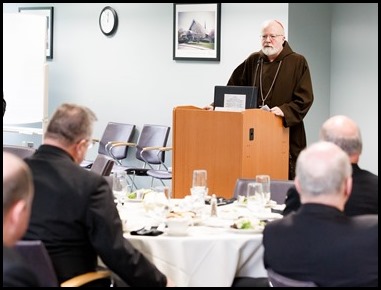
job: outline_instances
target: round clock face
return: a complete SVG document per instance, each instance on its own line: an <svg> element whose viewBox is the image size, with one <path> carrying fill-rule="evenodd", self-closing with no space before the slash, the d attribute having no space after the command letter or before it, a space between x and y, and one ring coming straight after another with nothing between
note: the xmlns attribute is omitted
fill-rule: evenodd
<svg viewBox="0 0 381 290"><path fill-rule="evenodd" d="M116 30L118 24L118 20L116 11L112 8L108 6L101 11L99 19L99 23L101 30L105 35L109 35L113 34Z"/></svg>

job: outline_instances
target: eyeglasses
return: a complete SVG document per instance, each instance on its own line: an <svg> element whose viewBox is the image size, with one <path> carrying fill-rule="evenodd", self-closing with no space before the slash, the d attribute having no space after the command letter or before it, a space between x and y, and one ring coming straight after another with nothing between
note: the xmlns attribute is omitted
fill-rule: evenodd
<svg viewBox="0 0 381 290"><path fill-rule="evenodd" d="M275 40L275 38L281 36L285 36L283 35L275 35L272 34L268 35L261 35L260 37L262 40L266 40L269 36L270 40Z"/></svg>
<svg viewBox="0 0 381 290"><path fill-rule="evenodd" d="M86 140L88 141L88 149L92 148L96 142L97 141L95 141L91 139Z"/></svg>

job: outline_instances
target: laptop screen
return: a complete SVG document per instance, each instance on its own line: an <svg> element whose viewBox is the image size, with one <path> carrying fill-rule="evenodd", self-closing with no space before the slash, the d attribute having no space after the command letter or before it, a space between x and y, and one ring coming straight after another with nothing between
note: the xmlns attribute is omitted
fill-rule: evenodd
<svg viewBox="0 0 381 290"><path fill-rule="evenodd" d="M257 100L258 88L251 86L224 86L216 85L214 93L214 109L217 110L234 110L232 111L257 108Z"/></svg>

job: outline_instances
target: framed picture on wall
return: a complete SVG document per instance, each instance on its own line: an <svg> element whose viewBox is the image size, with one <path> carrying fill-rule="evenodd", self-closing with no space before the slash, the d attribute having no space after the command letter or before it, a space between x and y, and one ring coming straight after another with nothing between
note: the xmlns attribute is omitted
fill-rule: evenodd
<svg viewBox="0 0 381 290"><path fill-rule="evenodd" d="M221 3L215 3L180 4L174 3L174 7L173 56L173 60L195 60L218 61L220 60L220 27Z"/></svg>
<svg viewBox="0 0 381 290"><path fill-rule="evenodd" d="M19 7L18 11L20 12L18 13L26 13L45 16L47 20L47 28L46 55L47 59L52 59L53 57L53 35L54 13L54 7Z"/></svg>

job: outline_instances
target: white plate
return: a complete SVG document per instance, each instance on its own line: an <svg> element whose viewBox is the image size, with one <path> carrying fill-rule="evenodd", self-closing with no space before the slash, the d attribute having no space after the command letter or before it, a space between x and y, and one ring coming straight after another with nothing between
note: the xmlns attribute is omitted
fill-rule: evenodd
<svg viewBox="0 0 381 290"><path fill-rule="evenodd" d="M271 213L257 213L253 214L253 216L261 220L270 220L279 219L283 217L284 216L278 213L274 213L270 212Z"/></svg>
<svg viewBox="0 0 381 290"><path fill-rule="evenodd" d="M264 229L263 227L259 227L255 229L238 229L230 227L229 230L230 232L242 234L253 234L262 233L263 229Z"/></svg>
<svg viewBox="0 0 381 290"><path fill-rule="evenodd" d="M231 224L231 220L227 220L218 218L211 217L202 221L202 224L205 226L212 227L216 227L220 228L229 227Z"/></svg>
<svg viewBox="0 0 381 290"><path fill-rule="evenodd" d="M237 201L234 201L233 204L240 207L247 207L247 203L243 202L245 203L241 203Z"/></svg>
<svg viewBox="0 0 381 290"><path fill-rule="evenodd" d="M143 200L144 199L140 199L134 198L135 199L130 198L126 198L126 201L129 202L142 202Z"/></svg>
<svg viewBox="0 0 381 290"><path fill-rule="evenodd" d="M194 225L198 225L202 223L203 221L204 220L200 217L196 217L198 216L191 218L191 224Z"/></svg>

